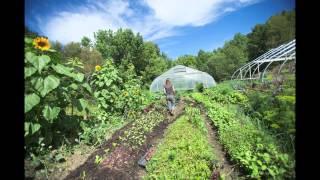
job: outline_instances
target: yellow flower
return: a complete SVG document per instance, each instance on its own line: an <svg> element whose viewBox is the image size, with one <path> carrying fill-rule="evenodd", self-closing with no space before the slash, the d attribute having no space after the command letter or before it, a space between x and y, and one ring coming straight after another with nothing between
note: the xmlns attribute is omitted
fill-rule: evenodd
<svg viewBox="0 0 320 180"><path fill-rule="evenodd" d="M38 37L34 39L33 42L34 47L41 50L41 51L45 51L49 50L51 46L48 39L44 37Z"/></svg>
<svg viewBox="0 0 320 180"><path fill-rule="evenodd" d="M100 65L96 65L95 68L96 71L100 71L102 69Z"/></svg>

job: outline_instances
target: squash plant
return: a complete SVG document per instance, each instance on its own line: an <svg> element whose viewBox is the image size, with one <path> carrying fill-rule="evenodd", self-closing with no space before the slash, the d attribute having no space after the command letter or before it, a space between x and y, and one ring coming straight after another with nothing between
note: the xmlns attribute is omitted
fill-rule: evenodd
<svg viewBox="0 0 320 180"><path fill-rule="evenodd" d="M51 59L50 56L55 51L48 48L42 48L36 47L50 42L37 42L27 37L25 39L25 65L24 69L25 73L24 77L25 79L25 103L24 107L25 119L25 143L27 148L32 148L38 144L47 145L51 144L54 136L58 133L62 133L59 128L58 120L66 116L65 108L71 104L79 109L80 112L86 109L87 102L83 97L84 94L91 94L91 87L86 83L84 83L84 74L77 72L72 67L67 67L58 62Z"/></svg>

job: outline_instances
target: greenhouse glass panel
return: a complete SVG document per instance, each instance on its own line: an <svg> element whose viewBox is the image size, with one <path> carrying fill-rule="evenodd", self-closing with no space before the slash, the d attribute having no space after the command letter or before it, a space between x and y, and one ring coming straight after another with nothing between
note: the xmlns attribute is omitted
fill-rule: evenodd
<svg viewBox="0 0 320 180"><path fill-rule="evenodd" d="M207 73L191 68L185 66L179 65L177 65L156 78L155 78L150 87L150 91L152 92L156 92L163 91L163 86L164 84L166 79L169 78L173 84L176 90L190 90L195 89L197 83L203 83L203 86L206 88L212 87L216 85L214 78Z"/></svg>

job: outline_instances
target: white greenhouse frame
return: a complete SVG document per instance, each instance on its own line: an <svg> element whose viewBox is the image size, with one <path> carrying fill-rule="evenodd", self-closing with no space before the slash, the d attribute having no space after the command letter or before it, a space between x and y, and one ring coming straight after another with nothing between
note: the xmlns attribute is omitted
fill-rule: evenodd
<svg viewBox="0 0 320 180"><path fill-rule="evenodd" d="M269 66L274 62L276 62L283 61L278 71L278 75L280 73L285 63L289 61L294 61L296 60L296 56L295 45L296 40L294 39L288 43L280 45L279 47L272 49L262 55L250 62L241 67L234 72L231 78L231 80L249 80L260 79L263 81L266 72ZM261 70L260 67L263 64L267 64L267 66Z"/></svg>

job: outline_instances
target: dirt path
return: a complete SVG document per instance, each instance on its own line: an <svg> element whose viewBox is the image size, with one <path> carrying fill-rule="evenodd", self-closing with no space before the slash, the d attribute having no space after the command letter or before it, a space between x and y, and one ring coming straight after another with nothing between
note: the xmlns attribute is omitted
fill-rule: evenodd
<svg viewBox="0 0 320 180"><path fill-rule="evenodd" d="M228 157L227 153L225 152L223 147L219 141L217 130L213 123L209 118L207 114L207 112L203 106L203 105L198 103L193 100L189 100L188 103L189 104L194 107L198 107L200 109L202 118L206 121L205 122L208 132L208 140L212 147L215 155L217 159L216 165L218 169L212 173L212 179L218 179L218 177L217 177L219 174L224 176L226 180L241 179L241 174L238 169L238 167L232 164Z"/></svg>
<svg viewBox="0 0 320 180"><path fill-rule="evenodd" d="M224 175L226 180L239 179L240 179L240 174L236 166L234 165L228 160L227 155L219 141L216 127L213 125L212 121L208 118L207 114L203 111L203 107L201 107L201 114L203 118L204 120L205 118L205 123L207 127L208 131L208 138L209 142L212 146L214 151L214 153L218 161L218 163L217 164L220 170L216 171L221 175Z"/></svg>
<svg viewBox="0 0 320 180"><path fill-rule="evenodd" d="M179 116L183 113L184 107L184 102L182 98L181 101L177 104L176 111L174 116L167 115L166 119L156 126L152 132L148 134L145 143L137 149L133 149L121 143L119 137L123 136L125 131L131 127L132 122L128 124L120 130L116 131L110 139L100 148L96 152L92 153L86 162L77 168L68 175L65 179L80 179L85 175L85 179L140 179L145 173L145 169L139 166L137 162L148 150L149 148L154 147L159 143L159 140L163 138L164 131L170 123L171 123ZM95 163L96 155L100 157L105 157L102 163L98 165ZM108 152L104 151L108 149Z"/></svg>

